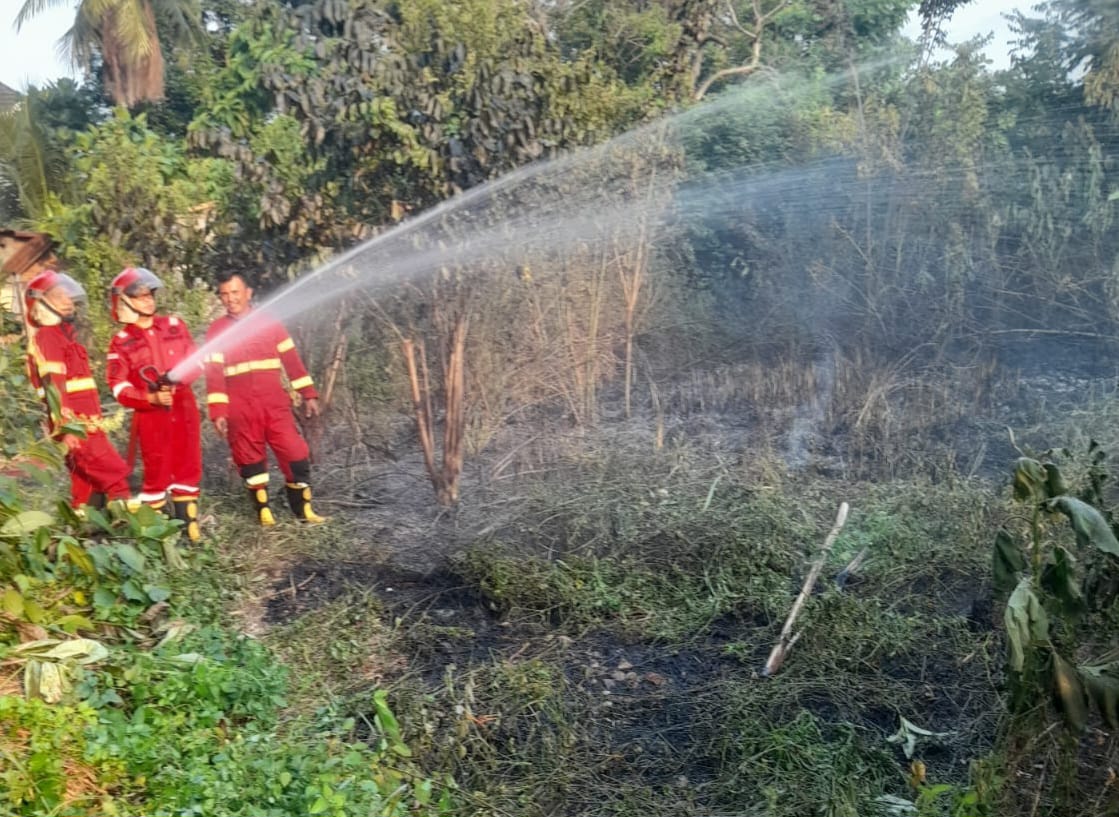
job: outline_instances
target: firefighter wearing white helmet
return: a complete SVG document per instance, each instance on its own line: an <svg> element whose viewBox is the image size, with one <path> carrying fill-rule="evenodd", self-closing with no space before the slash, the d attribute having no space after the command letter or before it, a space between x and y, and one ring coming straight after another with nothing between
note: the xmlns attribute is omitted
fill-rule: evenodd
<svg viewBox="0 0 1119 817"><path fill-rule="evenodd" d="M191 541L199 540L198 504L201 478L200 415L190 384L192 377L172 384L163 376L193 353L195 346L188 327L181 318L157 314L156 293L163 284L149 269L125 268L109 286L109 305L112 319L123 326L110 341L107 365L107 376L111 391L120 404L134 410L132 439L139 443L143 467L143 478L139 500L155 508L165 508L170 500L170 515L183 521L186 534Z"/></svg>
<svg viewBox="0 0 1119 817"><path fill-rule="evenodd" d="M67 274L47 269L29 281L24 294L25 312L29 326L28 365L30 379L45 401L48 409L48 426L52 434L67 447L66 463L71 475L71 505L76 508L85 504L102 505L106 499L126 499L130 492L128 481L129 468L102 430L100 398L89 364L87 351L77 338L74 322L79 302L86 300L83 288ZM57 390L57 410L53 409L47 389ZM82 427L85 437L68 431L76 425Z"/></svg>

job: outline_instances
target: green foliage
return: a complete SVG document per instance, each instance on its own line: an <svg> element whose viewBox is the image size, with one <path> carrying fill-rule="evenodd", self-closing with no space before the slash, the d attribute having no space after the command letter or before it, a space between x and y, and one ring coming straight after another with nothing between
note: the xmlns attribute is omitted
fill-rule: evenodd
<svg viewBox="0 0 1119 817"><path fill-rule="evenodd" d="M1077 569L1077 557L1102 560L1112 571L1119 567L1119 547L1112 527L1098 508L1065 492L1069 491L1057 463L1021 456L1014 469L1014 497L1031 511L1025 550L1021 549L1009 531L999 531L994 549L995 581L1004 589L1015 576L1020 576L1005 608L1009 668L1013 685L1015 707L1029 706L1048 687L1068 727L1078 733L1087 727L1090 701L1094 701L1101 715L1111 727L1119 726L1119 687L1114 680L1119 662L1105 660L1078 665L1063 656L1078 656L1082 642L1090 641L1092 626L1081 623L1087 611L1100 607L1090 575ZM1041 514L1062 514L1067 517L1076 539L1076 552L1052 540ZM1093 468L1098 468L1098 458L1092 457Z"/></svg>
<svg viewBox="0 0 1119 817"><path fill-rule="evenodd" d="M453 783L437 783L407 763L410 752L383 691L373 694L380 738L372 747L355 739L353 722L280 721L286 703L287 673L262 644L217 625L202 627L174 618L181 590L193 586L179 572L187 565L175 546L180 524L144 506L133 512L114 502L105 511L87 508L82 518L61 501L51 513L27 507L34 495L24 489L32 475L44 474L56 493L60 480L60 445L39 439L35 418L40 412L23 375L11 365L0 367L5 474L0 477L0 792L0 811L17 817L48 814L75 817L97 814L137 817L190 814L284 817L295 813L339 817L451 814ZM11 347L0 347L0 362L9 363ZM10 684L22 673L22 685Z"/></svg>
<svg viewBox="0 0 1119 817"><path fill-rule="evenodd" d="M208 272L202 262L215 220L219 219L233 185L229 164L221 159L189 159L181 142L161 137L148 128L145 117L117 110L112 118L74 137L70 156L75 198L53 196L37 227L59 239L65 257L95 304L103 302L109 281L125 266L141 264L160 274L167 289L159 297L185 313L188 321L200 314L206 295L198 286ZM100 346L114 330L104 309L89 310Z"/></svg>
<svg viewBox="0 0 1119 817"><path fill-rule="evenodd" d="M604 624L653 638L675 639L699 634L722 615L778 615L785 602L786 576L780 566L792 559L791 541L799 527L782 504L757 501L745 515L732 503L719 502L702 512L703 497L686 491L644 498L640 486L630 485L616 493L606 491L571 507L569 513L555 516L546 535L559 537L559 548L572 552L551 560L508 550L499 542L480 542L454 563L455 570L482 594L494 611L515 618L527 617L550 621L574 629ZM598 543L599 553L580 539Z"/></svg>
<svg viewBox="0 0 1119 817"><path fill-rule="evenodd" d="M733 772L720 784L743 798L759 791L764 798L766 815L783 817L815 812L842 817L855 817L876 812L874 800L894 774L894 763L886 750L868 745L850 724L829 724L803 709L786 723L740 723L730 732L741 736L737 745L728 745L726 763ZM734 718L734 711L729 707L724 716Z"/></svg>

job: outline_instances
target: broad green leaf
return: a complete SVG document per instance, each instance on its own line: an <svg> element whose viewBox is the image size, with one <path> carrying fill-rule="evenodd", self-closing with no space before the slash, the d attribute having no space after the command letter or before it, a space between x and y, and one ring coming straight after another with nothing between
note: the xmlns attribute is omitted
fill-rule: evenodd
<svg viewBox="0 0 1119 817"><path fill-rule="evenodd" d="M1102 665L1082 665L1077 668L1088 694L1096 705L1106 723L1113 729L1119 729L1119 661Z"/></svg>
<svg viewBox="0 0 1119 817"><path fill-rule="evenodd" d="M117 594L105 587L98 587L94 592L94 603L96 607L105 608L115 606L117 599Z"/></svg>
<svg viewBox="0 0 1119 817"><path fill-rule="evenodd" d="M993 552L993 582L996 589L1004 591L1009 591L1017 585L1021 574L1027 567L1027 560L1021 549L1008 531L1002 529L997 533Z"/></svg>
<svg viewBox="0 0 1119 817"><path fill-rule="evenodd" d="M1099 511L1087 503L1069 496L1063 496L1052 500L1048 504L1068 517L1075 533L1079 547L1094 546L1100 550L1119 557L1119 543L1107 522Z"/></svg>
<svg viewBox="0 0 1119 817"><path fill-rule="evenodd" d="M22 617L24 609L24 601L22 593L14 588L10 587L5 589L0 600L0 608L6 613L16 618Z"/></svg>
<svg viewBox="0 0 1119 817"><path fill-rule="evenodd" d="M53 524L54 518L47 512L32 510L22 512L8 519L0 528L0 536L13 537L33 532L43 527L47 527Z"/></svg>
<svg viewBox="0 0 1119 817"><path fill-rule="evenodd" d="M88 576L94 578L98 575L91 557L82 545L74 540L69 541L59 541L59 549L60 555L64 555L72 564Z"/></svg>
<svg viewBox="0 0 1119 817"><path fill-rule="evenodd" d="M1068 726L1077 733L1082 732L1086 728L1088 717L1088 698L1080 677L1075 668L1054 650L1052 654L1052 663L1051 668L1054 699Z"/></svg>
<svg viewBox="0 0 1119 817"><path fill-rule="evenodd" d="M1036 644L1048 642L1048 618L1031 587L1029 577L1023 577L1007 602L1004 618L1010 651L1010 666L1016 672L1021 673L1024 667L1026 652Z"/></svg>
<svg viewBox="0 0 1119 817"><path fill-rule="evenodd" d="M383 690L378 690L374 693L373 700L375 719L384 734L393 742L399 742L400 738L399 725L387 702L387 693Z"/></svg>
<svg viewBox="0 0 1119 817"><path fill-rule="evenodd" d="M33 623L38 624L43 622L46 616L45 612L39 604L33 600L25 597L24 602L24 615L27 620Z"/></svg>
<svg viewBox="0 0 1119 817"><path fill-rule="evenodd" d="M1064 613L1073 617L1078 617L1086 611L1087 607L1075 575L1075 559L1065 547L1055 546L1053 553L1053 561L1045 565L1041 578L1041 586L1058 600Z"/></svg>
<svg viewBox="0 0 1119 817"><path fill-rule="evenodd" d="M115 548L115 552L121 560L131 570L136 573L142 573L145 566L145 560L143 555L132 545L125 543L118 543Z"/></svg>
<svg viewBox="0 0 1119 817"><path fill-rule="evenodd" d="M1048 477L1042 464L1036 460L1028 457L1020 457L1016 463L1013 483L1015 499L1022 502L1039 501L1045 496L1045 489Z"/></svg>
<svg viewBox="0 0 1119 817"><path fill-rule="evenodd" d="M82 522L82 518L66 501L60 500L55 506L58 519L65 524L74 528L79 528Z"/></svg>
<svg viewBox="0 0 1119 817"><path fill-rule="evenodd" d="M1052 463L1045 463L1043 467L1046 473L1046 494L1048 498L1054 498L1066 494L1068 490L1061 473L1057 465Z"/></svg>
<svg viewBox="0 0 1119 817"><path fill-rule="evenodd" d="M153 602L157 603L170 598L171 592L168 588L152 584L145 584L143 588L149 599Z"/></svg>
<svg viewBox="0 0 1119 817"><path fill-rule="evenodd" d="M101 510L87 507L85 511L85 515L87 520L102 531L109 533L113 532L112 522Z"/></svg>
<svg viewBox="0 0 1119 817"><path fill-rule="evenodd" d="M68 633L73 633L79 630L93 630L95 626L91 620L84 616L76 614L72 614L63 616L53 622L53 626L57 627Z"/></svg>
<svg viewBox="0 0 1119 817"><path fill-rule="evenodd" d="M141 602L147 600L147 596L139 585L130 578L121 584L121 594L130 601Z"/></svg>

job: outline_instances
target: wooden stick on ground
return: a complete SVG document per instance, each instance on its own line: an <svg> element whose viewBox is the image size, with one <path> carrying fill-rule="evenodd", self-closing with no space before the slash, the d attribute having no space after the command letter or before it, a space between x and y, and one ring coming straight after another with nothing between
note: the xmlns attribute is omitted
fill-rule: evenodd
<svg viewBox="0 0 1119 817"><path fill-rule="evenodd" d="M778 641L773 648L761 673L762 677L771 676L779 670L792 646L799 639L800 634L793 635L792 631L797 618L810 595L829 553L845 523L849 509L847 502L841 502L835 522L823 544L819 555L805 580L801 590L791 609L783 627Z"/></svg>

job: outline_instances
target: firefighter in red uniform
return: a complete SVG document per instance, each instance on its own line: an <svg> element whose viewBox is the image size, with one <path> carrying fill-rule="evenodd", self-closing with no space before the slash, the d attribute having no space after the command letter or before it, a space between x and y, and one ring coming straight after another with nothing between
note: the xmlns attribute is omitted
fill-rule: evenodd
<svg viewBox="0 0 1119 817"><path fill-rule="evenodd" d="M200 414L188 380L172 385L158 383L160 377L193 353L195 345L187 326L179 317L156 315L155 291L162 287L160 280L146 268L127 268L114 278L109 289L110 312L113 320L124 326L111 340L107 359L107 380L114 396L122 406L133 409L133 433L140 446L143 465L143 480L139 500L155 508L163 508L169 497L172 504L173 516L183 521L186 534L191 541L199 541L198 504L202 471L200 437Z"/></svg>
<svg viewBox="0 0 1119 817"><path fill-rule="evenodd" d="M46 269L29 281L24 294L27 321L29 325L28 364L31 382L43 396L48 383L57 390L60 400L60 416L51 412L48 400L49 428L68 448L66 463L71 475L71 505L76 508L86 504L101 506L106 499L127 499L131 493L128 483L129 468L104 433L99 394L89 365L87 349L78 341L74 325L77 300L84 300L85 294L81 286L67 275ZM63 425L76 422L85 426L86 438L60 431Z"/></svg>
<svg viewBox="0 0 1119 817"><path fill-rule="evenodd" d="M266 445L271 448L286 479L286 496L291 509L300 521L316 523L326 521L311 509L309 448L296 427L290 398L281 378L281 371L287 374L292 389L301 393L306 417L319 416L318 395L288 332L281 323L260 313L253 313L252 324L244 337L239 337L238 322L250 318L252 291L239 274L228 274L220 277L217 292L227 314L213 323L206 332L206 343L229 331L233 338L204 360L209 414L219 435L228 441L233 459L251 495L261 526L276 524L270 507L267 487L269 479Z"/></svg>

